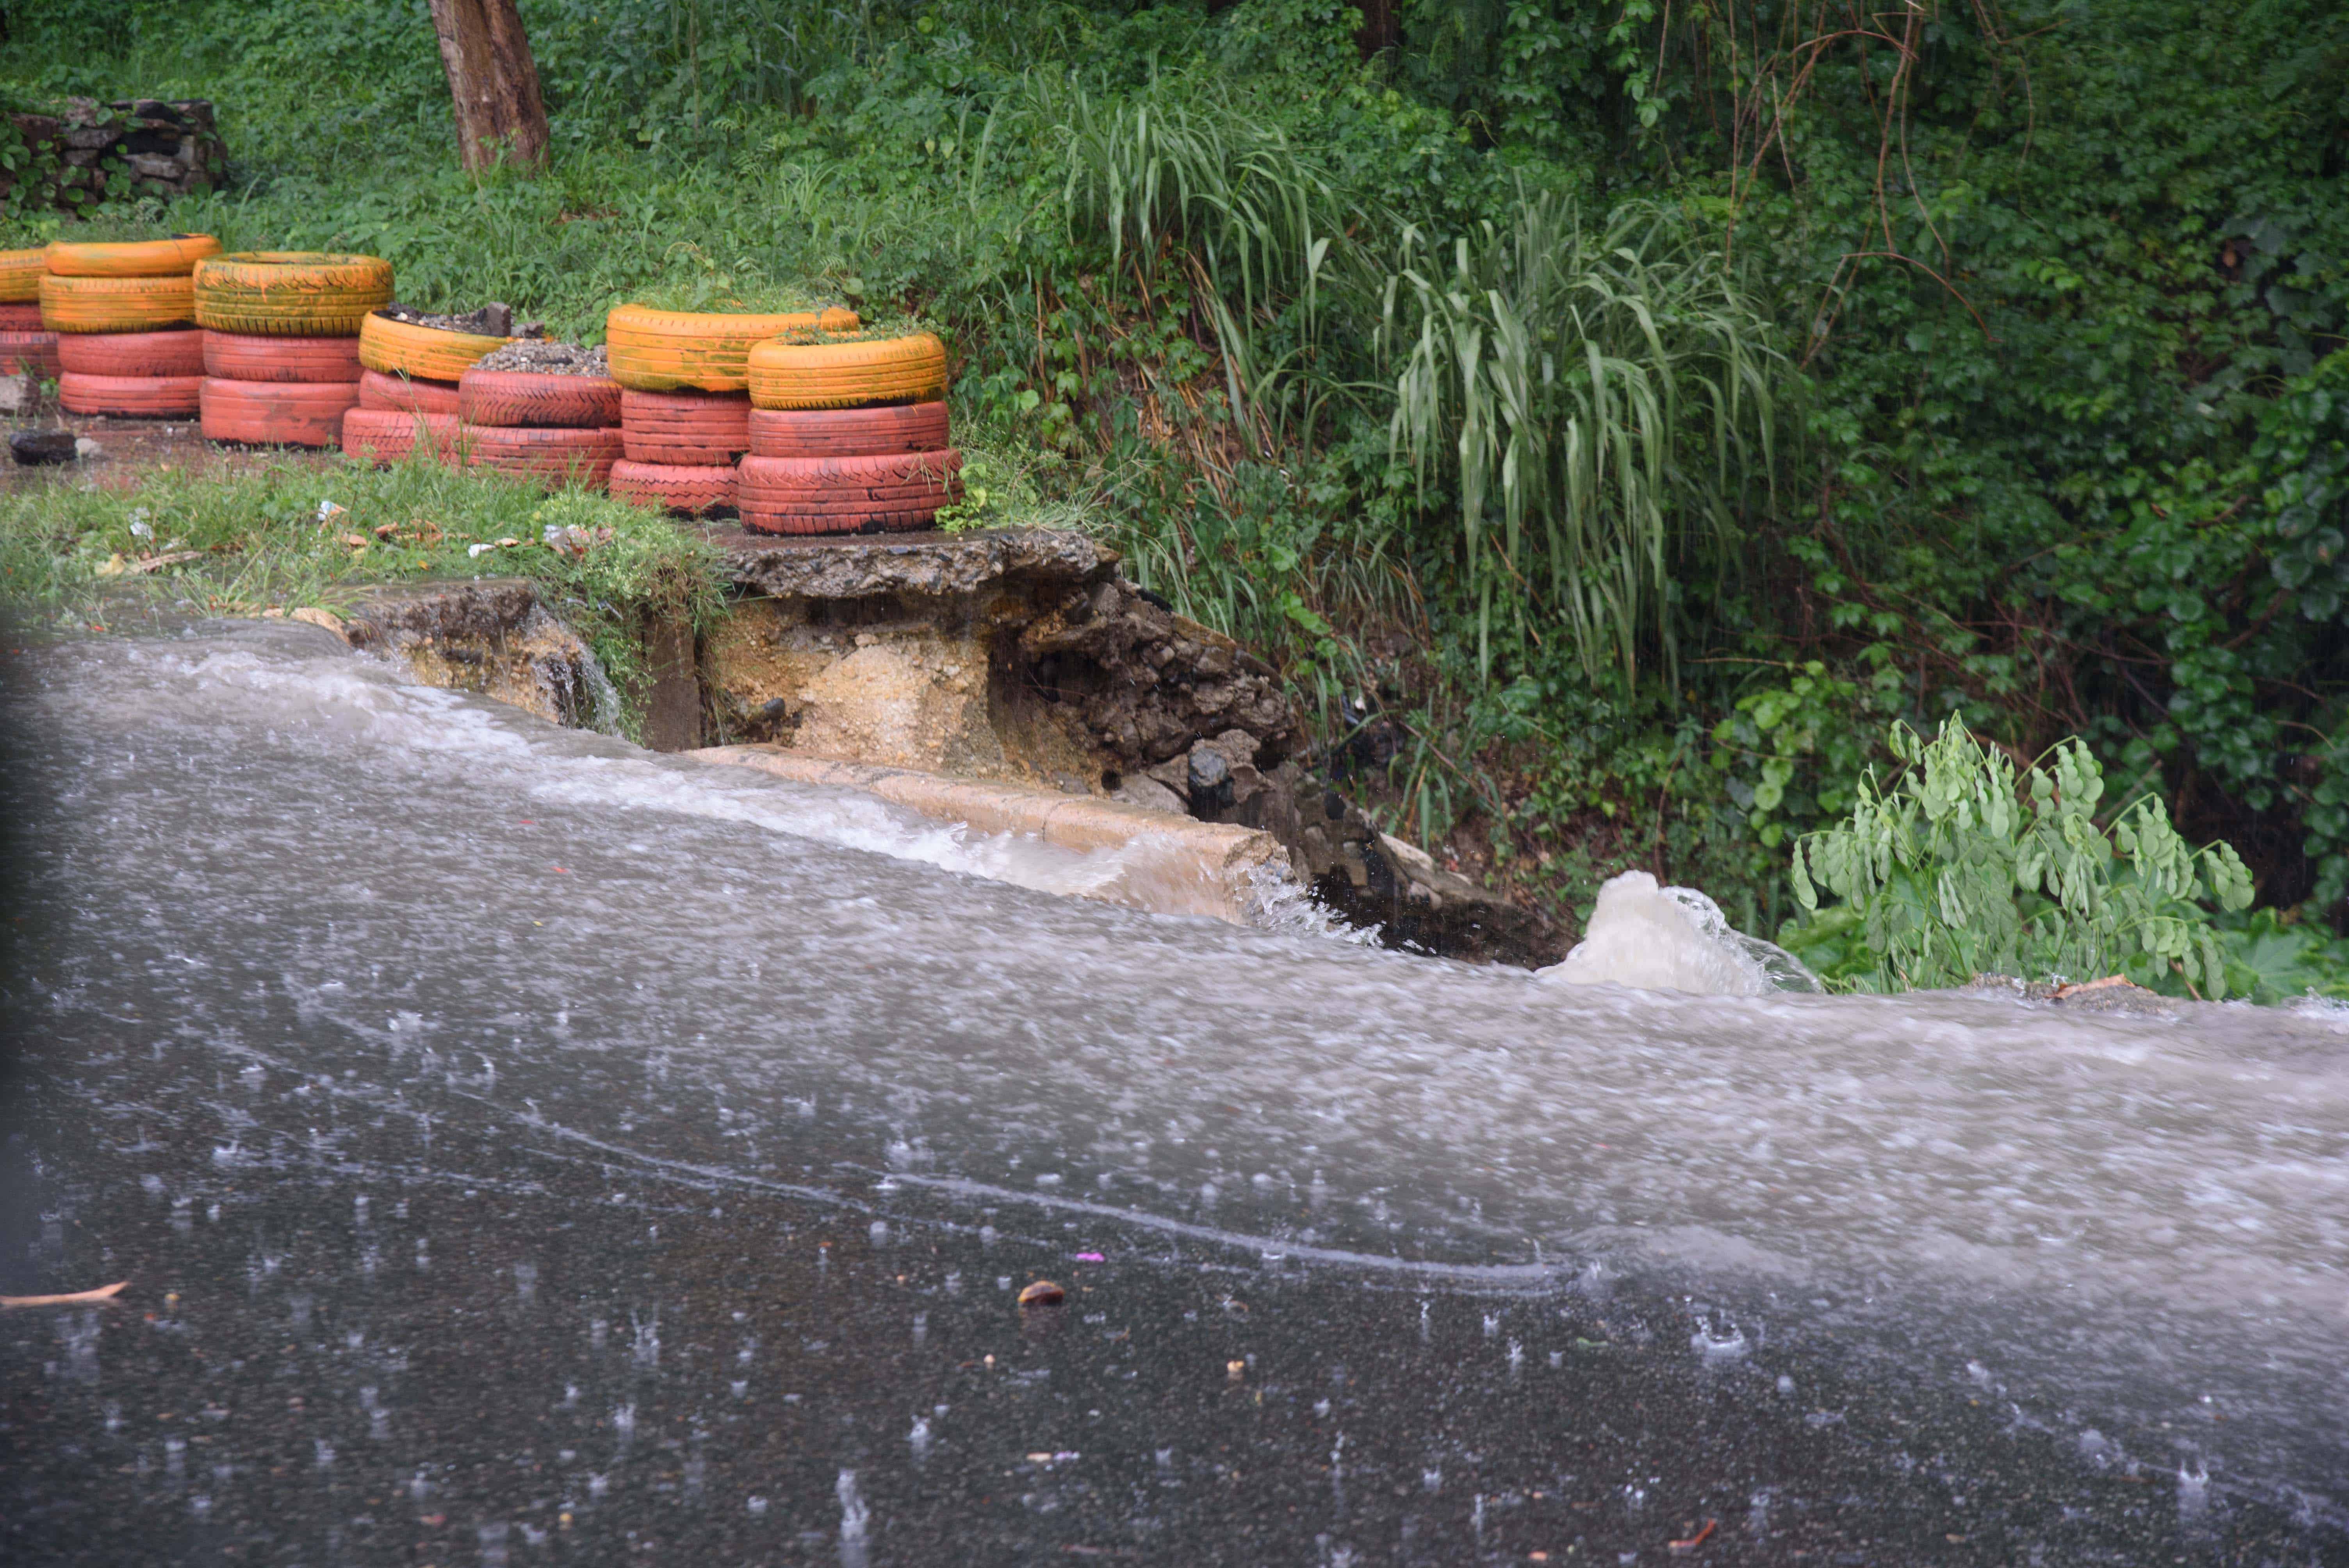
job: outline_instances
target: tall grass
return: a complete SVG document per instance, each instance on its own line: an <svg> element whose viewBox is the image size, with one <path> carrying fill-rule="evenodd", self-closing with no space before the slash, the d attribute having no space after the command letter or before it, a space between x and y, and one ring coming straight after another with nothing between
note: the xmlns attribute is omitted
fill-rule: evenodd
<svg viewBox="0 0 2349 1568"><path fill-rule="evenodd" d="M1267 416L1283 406L1317 323L1321 280L1332 249L1353 211L1321 163L1270 119L1257 112L1204 76L1162 76L1123 96L1090 90L1076 75L1030 74L1020 108L1030 122L1043 128L1063 167L1062 207L1072 231L1108 242L1113 266L1130 266L1140 282L1170 256L1190 267L1221 355L1232 409L1257 421L1259 455L1268 455L1276 435ZM1305 344L1269 357L1259 347L1259 328L1290 309Z"/></svg>
<svg viewBox="0 0 2349 1568"><path fill-rule="evenodd" d="M1738 287L1720 251L1665 210L1637 204L1620 208L1595 229L1556 193L1522 194L1510 220L1444 243L1406 230L1383 286L1378 345L1394 377L1390 444L1426 484L1431 473L1456 482L1458 556L1475 617L1480 667L1489 670L1496 619L1537 640L1553 625L1568 638L1587 674L1636 676L1648 650L1675 669L1671 589L1676 568L1734 546L1738 508L1774 480L1777 392L1785 366L1757 306Z"/></svg>

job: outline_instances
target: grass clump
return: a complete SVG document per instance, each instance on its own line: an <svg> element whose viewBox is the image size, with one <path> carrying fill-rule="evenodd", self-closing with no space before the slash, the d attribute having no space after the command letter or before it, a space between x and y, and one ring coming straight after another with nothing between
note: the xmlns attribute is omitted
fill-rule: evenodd
<svg viewBox="0 0 2349 1568"><path fill-rule="evenodd" d="M819 312L832 308L850 308L838 294L801 284L742 279L723 273L666 277L613 304L634 303L652 309L732 315L772 315Z"/></svg>
<svg viewBox="0 0 2349 1568"><path fill-rule="evenodd" d="M0 497L0 595L25 633L67 634L124 629L191 616L247 616L308 606L347 611L371 583L523 576L538 583L549 610L582 635L624 696L623 732L636 732L647 616L688 617L698 630L712 623L723 602L718 552L698 531L679 528L660 514L580 489L549 491L502 475L452 468L419 456L388 468L279 460L245 473L198 475L159 469L124 491L57 484Z"/></svg>

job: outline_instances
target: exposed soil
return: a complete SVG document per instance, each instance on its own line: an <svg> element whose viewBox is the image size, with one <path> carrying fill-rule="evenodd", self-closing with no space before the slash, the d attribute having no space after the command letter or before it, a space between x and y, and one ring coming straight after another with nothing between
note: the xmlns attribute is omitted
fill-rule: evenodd
<svg viewBox="0 0 2349 1568"><path fill-rule="evenodd" d="M603 346L588 346L542 338L519 338L477 361L477 368L493 371L520 371L544 374L607 377L609 373L605 349Z"/></svg>
<svg viewBox="0 0 2349 1568"><path fill-rule="evenodd" d="M0 420L5 432L67 430L96 443L95 449L63 465L21 466L0 451L0 491L66 485L126 491L137 487L150 472L178 469L193 473L249 472L288 462L327 468L341 460L339 452L282 449L247 450L222 447L204 441L195 416L158 418L62 414L51 404L37 411Z"/></svg>

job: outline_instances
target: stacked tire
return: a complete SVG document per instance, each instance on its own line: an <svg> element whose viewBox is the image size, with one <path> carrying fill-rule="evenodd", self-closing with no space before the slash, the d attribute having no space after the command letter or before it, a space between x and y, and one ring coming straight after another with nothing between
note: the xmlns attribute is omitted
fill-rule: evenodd
<svg viewBox="0 0 2349 1568"><path fill-rule="evenodd" d="M378 257L318 253L246 253L206 258L196 264L192 284L194 316L202 332L202 430L208 439L251 444L336 447L342 443L344 415L358 404L361 374L357 340L365 319L392 298L392 268Z"/></svg>
<svg viewBox="0 0 2349 1568"><path fill-rule="evenodd" d="M738 503L739 460L751 447L748 360L756 346L781 333L795 331L851 331L860 325L854 314L842 310L777 314L664 312L632 304L616 308L606 318L607 350L614 377L623 388L619 410L625 456L611 469L611 493L640 504L693 516L732 511Z"/></svg>
<svg viewBox="0 0 2349 1568"><path fill-rule="evenodd" d="M746 530L801 535L910 531L929 527L941 508L960 498L961 454L951 445L945 401L946 354L940 340L928 334L864 341L822 341L819 335L800 332L759 345L747 359L750 449L740 466L738 509Z"/></svg>
<svg viewBox="0 0 2349 1568"><path fill-rule="evenodd" d="M688 516L733 511L737 498L737 462L749 449L750 402L746 392L653 392L630 389L622 390L619 413L625 456L612 467L610 489L615 497Z"/></svg>
<svg viewBox="0 0 2349 1568"><path fill-rule="evenodd" d="M59 400L66 411L87 415L182 418L198 414L203 375L201 333L192 325L192 269L220 251L218 242L209 235L181 235L162 240L130 242L53 242L42 253L43 269L37 283L42 330L52 334Z"/></svg>
<svg viewBox="0 0 2349 1568"><path fill-rule="evenodd" d="M381 464L404 460L420 448L443 462L458 457L460 419L460 378L472 364L512 340L506 337L440 329L400 321L378 310L364 319L357 344L361 367L357 404L343 417L342 443L347 455Z"/></svg>
<svg viewBox="0 0 2349 1568"><path fill-rule="evenodd" d="M57 356L59 335L44 327L39 303L41 279L46 273L46 252L41 248L0 251L0 375L54 379L61 374Z"/></svg>
<svg viewBox="0 0 2349 1568"><path fill-rule="evenodd" d="M465 370L459 380L460 423L457 438L469 466L491 469L552 487L569 482L605 489L623 451L619 383L605 376L483 368L477 365Z"/></svg>

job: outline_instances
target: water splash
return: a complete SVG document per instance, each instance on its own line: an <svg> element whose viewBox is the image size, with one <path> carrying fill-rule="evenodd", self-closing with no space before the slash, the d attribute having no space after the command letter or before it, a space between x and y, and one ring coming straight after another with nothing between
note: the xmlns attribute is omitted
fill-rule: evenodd
<svg viewBox="0 0 2349 1568"><path fill-rule="evenodd" d="M1559 965L1540 972L1543 979L1581 985L1613 984L1635 988L1713 995L1755 997L1781 991L1819 992L1821 984L1801 962L1772 944L1736 931L1713 900L1696 890L1660 885L1651 873L1632 870L1602 884L1584 937Z"/></svg>

